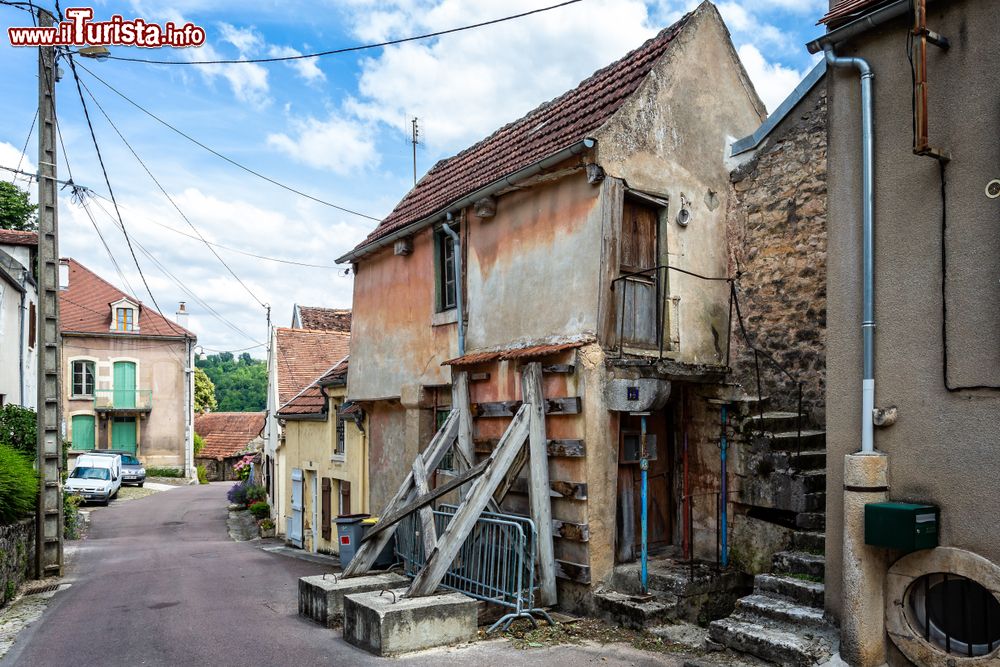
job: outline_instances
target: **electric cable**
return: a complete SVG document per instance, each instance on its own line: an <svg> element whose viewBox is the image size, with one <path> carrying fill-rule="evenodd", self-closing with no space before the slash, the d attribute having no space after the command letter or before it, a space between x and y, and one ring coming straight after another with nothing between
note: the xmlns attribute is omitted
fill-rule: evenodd
<svg viewBox="0 0 1000 667"><path fill-rule="evenodd" d="M36 108L27 136L18 161L14 175L11 180L11 183L14 184L17 178L17 174L20 170L21 166L26 155L27 149L38 118L38 109Z"/></svg>

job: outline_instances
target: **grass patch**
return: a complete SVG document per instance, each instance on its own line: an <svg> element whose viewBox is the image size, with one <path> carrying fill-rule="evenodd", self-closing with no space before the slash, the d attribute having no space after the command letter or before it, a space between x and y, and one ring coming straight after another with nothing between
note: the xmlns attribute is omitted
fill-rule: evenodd
<svg viewBox="0 0 1000 667"><path fill-rule="evenodd" d="M183 471L175 468L155 467L150 468L146 468L147 477L157 477L180 478L184 477Z"/></svg>

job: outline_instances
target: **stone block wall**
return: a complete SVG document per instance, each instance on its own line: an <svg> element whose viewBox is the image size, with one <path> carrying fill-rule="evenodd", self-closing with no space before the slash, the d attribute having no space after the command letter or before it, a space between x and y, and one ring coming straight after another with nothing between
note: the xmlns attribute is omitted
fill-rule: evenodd
<svg viewBox="0 0 1000 667"><path fill-rule="evenodd" d="M34 576L35 530L35 518L27 518L12 524L0 525L0 606L6 605L17 593L24 581Z"/></svg>
<svg viewBox="0 0 1000 667"><path fill-rule="evenodd" d="M815 425L824 423L826 361L825 346L826 316L827 190L827 166L826 84L821 81L789 114L771 134L754 158L730 174L735 194L728 209L727 239L729 248L730 276L739 273L738 292L743 319L749 338L803 383L803 410ZM770 409L794 409L795 385L761 357L760 368L763 395L771 398ZM737 379L749 394L756 394L756 377L753 353L744 342L734 314L731 363Z"/></svg>

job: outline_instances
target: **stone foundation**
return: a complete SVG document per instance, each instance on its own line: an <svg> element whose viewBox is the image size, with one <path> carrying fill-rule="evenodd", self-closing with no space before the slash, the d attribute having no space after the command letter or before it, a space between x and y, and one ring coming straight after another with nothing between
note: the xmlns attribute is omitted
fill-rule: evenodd
<svg viewBox="0 0 1000 667"><path fill-rule="evenodd" d="M401 588L391 591L376 591L348 595L344 600L344 640L378 656L390 656L468 641L475 638L477 630L477 601L459 593L454 593L414 598L403 598L406 588Z"/></svg>
<svg viewBox="0 0 1000 667"><path fill-rule="evenodd" d="M307 617L327 627L333 627L342 621L345 595L390 589L406 585L408 580L403 576L391 573L379 573L366 576L338 579L336 575L317 575L300 578L298 586L298 614Z"/></svg>

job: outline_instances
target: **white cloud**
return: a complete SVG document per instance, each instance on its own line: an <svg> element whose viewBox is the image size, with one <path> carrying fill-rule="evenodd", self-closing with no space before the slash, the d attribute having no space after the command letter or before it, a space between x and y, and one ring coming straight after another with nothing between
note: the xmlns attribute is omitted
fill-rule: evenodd
<svg viewBox="0 0 1000 667"><path fill-rule="evenodd" d="M332 117L324 121L311 117L293 122L294 137L282 133L267 136L268 145L278 149L297 160L316 168L326 169L342 175L365 171L378 165L379 158L371 132L366 126L352 120L339 117Z"/></svg>
<svg viewBox="0 0 1000 667"><path fill-rule="evenodd" d="M38 170L30 156L34 151L35 145L34 140L37 135L33 133L28 146L27 154L22 155L22 146L18 147L6 142L0 142L0 165L16 169L20 163L19 169L24 172L34 173ZM32 195L32 200L35 199L36 188L33 179L5 170L0 170L0 179L12 182L21 188L28 190Z"/></svg>
<svg viewBox="0 0 1000 667"><path fill-rule="evenodd" d="M744 66L759 95L770 113L773 111L797 85L806 73L774 63L768 62L759 50L751 44L744 44L737 50Z"/></svg>
<svg viewBox="0 0 1000 667"><path fill-rule="evenodd" d="M264 43L264 39L256 29L252 27L242 28L226 23L220 23L219 26L221 34L221 39L235 46L242 56L255 53L260 50Z"/></svg>
<svg viewBox="0 0 1000 667"><path fill-rule="evenodd" d="M286 62L296 73L308 83L317 84L326 80L325 73L318 67L318 58L306 58ZM301 56L302 52L294 48L287 46L270 46L267 53L271 57L288 57Z"/></svg>

